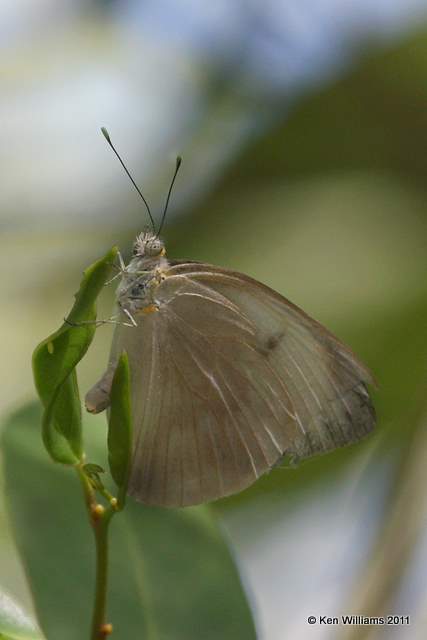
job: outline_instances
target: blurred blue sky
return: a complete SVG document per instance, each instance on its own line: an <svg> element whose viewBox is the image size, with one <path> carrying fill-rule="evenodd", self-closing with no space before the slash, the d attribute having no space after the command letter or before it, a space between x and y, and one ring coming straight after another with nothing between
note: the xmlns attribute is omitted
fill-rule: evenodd
<svg viewBox="0 0 427 640"><path fill-rule="evenodd" d="M230 2L223 0L207 5L194 0L149 0L145 2L129 0L114 5L116 18L139 38L163 42L165 47L183 49L220 67L223 73L240 86L267 93L279 93L285 98L305 86L315 85L362 51L369 41L385 41L412 27L425 14L427 7L425 0L346 0L290 0L283 2L276 0L237 0Z"/></svg>
<svg viewBox="0 0 427 640"><path fill-rule="evenodd" d="M5 72L0 103L2 188L0 198L2 228L40 228L54 220L57 227L115 219L125 197L135 198L99 134L99 126L106 125L143 187L150 184L148 196L159 211L176 152L184 154L185 164L177 187L171 214L211 186L227 164L251 138L284 114L303 91L310 91L334 77L372 47L385 45L418 25L427 10L426 0L346 0L291 0L286 2L246 0L232 2L200 3L193 0L162 0L110 2L52 1L36 2L3 0L0 9L0 44ZM135 225L132 213L121 212L121 224Z"/></svg>

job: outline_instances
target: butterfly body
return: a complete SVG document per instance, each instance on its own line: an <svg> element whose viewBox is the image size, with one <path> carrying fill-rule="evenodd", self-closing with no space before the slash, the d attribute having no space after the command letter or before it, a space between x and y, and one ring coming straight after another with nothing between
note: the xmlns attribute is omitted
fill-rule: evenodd
<svg viewBox="0 0 427 640"><path fill-rule="evenodd" d="M132 318L134 326L118 326L115 333L107 372L86 397L87 409L96 412L108 407L109 389L117 360L124 349L128 353L131 373L131 394L134 428L134 444L129 493L146 503L167 506L186 506L212 500L242 490L276 465L285 454L300 459L357 441L372 430L376 419L366 386L372 382L371 374L349 349L323 327L278 293L243 274L203 263L167 260L163 243L154 234L146 233L136 239L133 258L124 272L117 293L117 303L123 319Z"/></svg>
<svg viewBox="0 0 427 640"><path fill-rule="evenodd" d="M134 245L134 256L122 274L122 279L117 291L116 297L119 309L133 317L145 313L156 305L155 292L157 287L165 277L165 273L170 264L165 256L165 250L162 242L158 240L153 234L145 233L138 236ZM151 250L151 254L146 252L151 248L150 242L155 245Z"/></svg>

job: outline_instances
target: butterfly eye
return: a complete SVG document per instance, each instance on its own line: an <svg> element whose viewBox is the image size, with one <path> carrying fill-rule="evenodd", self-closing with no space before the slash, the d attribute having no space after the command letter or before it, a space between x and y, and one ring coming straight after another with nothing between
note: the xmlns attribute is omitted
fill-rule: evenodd
<svg viewBox="0 0 427 640"><path fill-rule="evenodd" d="M158 255L161 251L163 247L161 241L157 240L154 240L148 243L147 244L145 250L147 254L148 255L153 256Z"/></svg>

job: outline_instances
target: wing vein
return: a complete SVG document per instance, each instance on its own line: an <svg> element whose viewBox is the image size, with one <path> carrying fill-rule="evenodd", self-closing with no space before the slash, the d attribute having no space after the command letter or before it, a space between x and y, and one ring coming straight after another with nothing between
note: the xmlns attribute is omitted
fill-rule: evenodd
<svg viewBox="0 0 427 640"><path fill-rule="evenodd" d="M251 378L246 378L245 380L267 407L275 420L281 427L281 424L275 413L267 400L257 389L254 385ZM258 435L251 425L250 421L248 421L249 427L265 459L268 466L270 466L268 460L260 442ZM270 431L266 426L263 420L260 419L261 424L270 437L273 444L281 454L283 452L282 448L278 445L276 440L273 437ZM224 384L225 384L234 398L237 404L241 405L241 402L236 397L223 375ZM236 368L231 361L230 361L221 353L220 355L227 363L230 367L240 375L240 372Z"/></svg>
<svg viewBox="0 0 427 640"><path fill-rule="evenodd" d="M208 425L209 438L214 456L216 464L216 472L218 480L218 484L221 489L222 494L224 493L224 489L222 479L222 475L220 470L219 457L216 441L212 433L212 430L210 417L208 417ZM172 361L179 376L182 381L187 388L192 398L192 394L198 397L202 401L208 400L205 398L190 386L188 382L183 374L180 369L174 357L172 349L169 349L169 353Z"/></svg>

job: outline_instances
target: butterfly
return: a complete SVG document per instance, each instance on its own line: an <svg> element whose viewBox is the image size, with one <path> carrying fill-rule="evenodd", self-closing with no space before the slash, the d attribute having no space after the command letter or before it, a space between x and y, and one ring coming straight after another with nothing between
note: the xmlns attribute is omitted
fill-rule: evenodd
<svg viewBox="0 0 427 640"><path fill-rule="evenodd" d="M117 305L122 322L116 326L107 371L86 396L86 408L94 414L108 407L111 384L117 362L124 349L128 353L131 376L131 399L134 429L133 455L128 493L146 504L179 507L211 501L243 490L276 465L285 456L300 460L355 442L370 433L375 424L375 411L366 386L374 383L371 373L343 343L325 328L280 294L248 276L228 269L199 262L168 259L164 243L154 230L142 233L136 237L131 262L121 270L121 282L117 291Z"/></svg>

